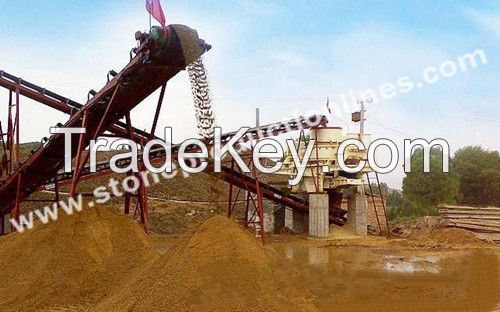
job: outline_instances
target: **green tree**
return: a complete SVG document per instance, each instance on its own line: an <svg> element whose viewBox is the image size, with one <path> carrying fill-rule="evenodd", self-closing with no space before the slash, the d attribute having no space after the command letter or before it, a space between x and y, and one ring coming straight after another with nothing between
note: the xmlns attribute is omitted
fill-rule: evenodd
<svg viewBox="0 0 500 312"><path fill-rule="evenodd" d="M384 182L382 182L380 183L380 187L383 196L387 196L391 191L391 190L388 185ZM370 182L371 189L374 195L380 195L379 189L377 184L372 182L371 184ZM365 192L366 194L370 194L370 187L367 185L365 185Z"/></svg>
<svg viewBox="0 0 500 312"><path fill-rule="evenodd" d="M411 157L411 172L407 173L403 181L403 198L402 202L403 208L402 214L419 216L426 215L431 215L437 212L437 205L444 203L455 203L459 197L459 180L457 174L452 171L448 173L443 173L443 155L441 150L437 148L432 148L430 152L430 173L425 173L423 169L423 149L415 149Z"/></svg>
<svg viewBox="0 0 500 312"><path fill-rule="evenodd" d="M406 207L402 194L402 192L398 190L391 189L387 195L387 206L388 216L391 221L397 217L399 217L408 216L405 213L404 207Z"/></svg>
<svg viewBox="0 0 500 312"><path fill-rule="evenodd" d="M460 191L460 203L468 205L487 205L500 206L500 156L498 151L488 151L479 146L467 146L457 151L454 156L453 165L453 169L459 175Z"/></svg>
<svg viewBox="0 0 500 312"><path fill-rule="evenodd" d="M388 194L387 195L387 206L392 208L393 207L402 207L404 203L403 199L402 192L397 190L390 190Z"/></svg>

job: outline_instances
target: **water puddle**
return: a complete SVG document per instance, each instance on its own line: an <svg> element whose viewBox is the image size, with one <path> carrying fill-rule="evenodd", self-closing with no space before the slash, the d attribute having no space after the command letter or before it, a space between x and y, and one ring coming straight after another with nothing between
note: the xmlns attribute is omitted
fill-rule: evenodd
<svg viewBox="0 0 500 312"><path fill-rule="evenodd" d="M383 265L383 269L389 272L404 273L408 273L425 272L434 274L438 274L441 272L441 268L438 264L439 258L438 256L434 256L418 257L413 256L408 259L404 257L398 256L385 256L385 264Z"/></svg>

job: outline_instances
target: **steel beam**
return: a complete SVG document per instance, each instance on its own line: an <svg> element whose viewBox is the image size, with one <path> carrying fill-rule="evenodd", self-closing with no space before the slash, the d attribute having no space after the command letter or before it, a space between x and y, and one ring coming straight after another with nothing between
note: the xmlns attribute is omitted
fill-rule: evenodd
<svg viewBox="0 0 500 312"><path fill-rule="evenodd" d="M21 79L5 72L0 71L0 86L10 90L14 90L18 87L19 94L64 113L71 115L79 110L84 106L75 101L57 94L53 92ZM107 129L111 132L123 137L126 135L125 124L119 121ZM149 138L151 134L139 129L134 129L135 134L140 138Z"/></svg>

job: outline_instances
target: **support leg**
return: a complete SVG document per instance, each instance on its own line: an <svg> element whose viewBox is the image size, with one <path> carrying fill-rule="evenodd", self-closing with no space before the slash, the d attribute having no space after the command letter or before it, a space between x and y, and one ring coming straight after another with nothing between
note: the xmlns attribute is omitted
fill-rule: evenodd
<svg viewBox="0 0 500 312"><path fill-rule="evenodd" d="M15 128L16 136L16 141L15 145L16 155L16 164L20 162L20 100L19 87L16 87L15 94L16 92L16 130Z"/></svg>
<svg viewBox="0 0 500 312"><path fill-rule="evenodd" d="M140 180L140 185L138 193L138 205L140 205L141 217L141 221L143 224L146 233L149 233L149 212L147 194L147 190L143 182L141 181Z"/></svg>
<svg viewBox="0 0 500 312"><path fill-rule="evenodd" d="M233 184L229 183L228 201L228 218L231 218L232 212L233 203L232 205L233 192ZM234 160L232 160L231 165L231 169L234 170ZM235 202L237 199L236 197Z"/></svg>
<svg viewBox="0 0 500 312"><path fill-rule="evenodd" d="M19 173L18 177L16 193L16 199L14 205L14 206L11 212L12 217L15 221L19 223L20 212L20 208L22 187L22 175L20 174ZM11 226L11 232L15 232L15 228Z"/></svg>
<svg viewBox="0 0 500 312"><path fill-rule="evenodd" d="M244 225L247 229L249 226L249 214L250 196L251 196L250 192L246 191L245 207L244 220Z"/></svg>
<svg viewBox="0 0 500 312"><path fill-rule="evenodd" d="M73 197L76 195L77 186L80 176L80 172L81 168L83 168L86 161L82 161L82 155L84 151L85 146L84 145L84 141L86 134L82 132L79 136L79 139L77 153L77 157L74 170L73 169L73 174L70 193L70 196ZM85 113L82 120L82 127L86 129L88 115Z"/></svg>
<svg viewBox="0 0 500 312"><path fill-rule="evenodd" d="M130 205L131 197L129 193L126 193L125 196L125 202L124 213L125 215L129 215L130 213Z"/></svg>
<svg viewBox="0 0 500 312"><path fill-rule="evenodd" d="M3 215L3 212L0 216L0 235L4 235L5 233L5 215Z"/></svg>
<svg viewBox="0 0 500 312"><path fill-rule="evenodd" d="M316 237L328 237L329 233L329 206L328 201L329 197L327 193L322 193L318 194L309 194L309 235Z"/></svg>
<svg viewBox="0 0 500 312"><path fill-rule="evenodd" d="M10 175L13 171L13 133L14 131L12 114L13 100L13 95L11 90L9 93L8 115L7 130L7 147L9 151L8 160L8 172Z"/></svg>
<svg viewBox="0 0 500 312"><path fill-rule="evenodd" d="M365 196L360 194L355 194L348 196L348 216L347 227L351 229L352 232L358 235L365 236L367 235L367 213Z"/></svg>
<svg viewBox="0 0 500 312"><path fill-rule="evenodd" d="M167 83L166 85L166 82L162 87L161 89L159 98L155 114L153 121L151 130L150 134L150 138L154 138L157 125L157 123L163 102L165 92Z"/></svg>
<svg viewBox="0 0 500 312"><path fill-rule="evenodd" d="M262 192L258 178L255 166L252 162L252 170L253 176L255 180L257 193L257 198L256 211L259 219L260 233L264 245L266 240L265 235L265 231L264 212L263 199Z"/></svg>
<svg viewBox="0 0 500 312"><path fill-rule="evenodd" d="M57 176L57 174L54 179L54 183L55 197L55 202L58 207L59 207L60 197L60 193L59 182Z"/></svg>

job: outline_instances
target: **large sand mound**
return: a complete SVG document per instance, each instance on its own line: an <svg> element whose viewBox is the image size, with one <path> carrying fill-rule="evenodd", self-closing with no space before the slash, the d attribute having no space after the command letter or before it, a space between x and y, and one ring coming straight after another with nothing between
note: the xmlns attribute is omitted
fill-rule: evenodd
<svg viewBox="0 0 500 312"><path fill-rule="evenodd" d="M124 216L119 216L106 208L88 208L71 216L61 213L58 221L43 225L38 225L32 230L0 238L0 304L2 311L23 311L72 304L95 302L110 292L111 289L136 272L146 263L157 259L157 254L152 248L141 227L132 220Z"/></svg>
<svg viewBox="0 0 500 312"><path fill-rule="evenodd" d="M294 285L292 272L284 272L278 264L278 258L273 252L262 246L261 242L247 233L233 222L222 216L216 216L196 228L174 248L156 262L144 276L124 287L121 292L103 301L97 308L101 311L181 311L309 311L313 309L310 303L305 299L303 291L289 285Z"/></svg>

